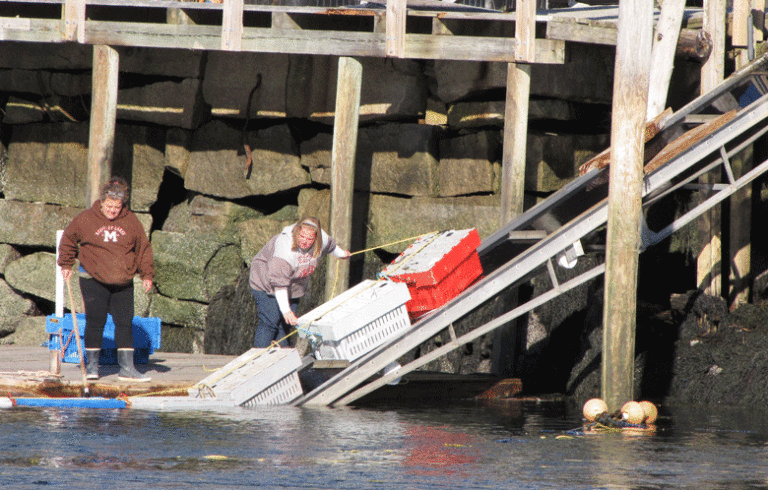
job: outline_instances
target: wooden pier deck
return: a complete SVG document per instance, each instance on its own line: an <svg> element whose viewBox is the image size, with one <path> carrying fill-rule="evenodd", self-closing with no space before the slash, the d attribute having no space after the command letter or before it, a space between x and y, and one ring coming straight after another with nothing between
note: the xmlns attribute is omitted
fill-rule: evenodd
<svg viewBox="0 0 768 490"><path fill-rule="evenodd" d="M166 352L157 352L151 355L147 364L139 364L135 367L153 378L150 383L125 383L118 379L118 365L100 366L100 379L90 384L91 393L98 396L113 397L123 394L130 396L139 394L160 393L168 395L187 395L187 389L236 357L235 356L194 354ZM51 396L80 396L83 388L83 382L79 364L69 363L62 363L59 377L49 372L49 352L46 347L2 346L0 350L0 389L3 393L18 396L46 395Z"/></svg>
<svg viewBox="0 0 768 490"><path fill-rule="evenodd" d="M118 379L116 365L100 366L101 379L89 383L90 395L111 398L122 396L186 396L188 389L238 356L157 352L149 357L149 363L136 365L138 370L152 377L152 381L148 383L126 383ZM465 399L507 399L515 397L522 389L519 379L504 379L482 374L461 375L427 372L414 372L408 374L400 385L388 385L360 402L361 404L389 402L393 403L454 401ZM12 346L0 346L0 391L4 396L19 397L78 397L83 395L83 382L79 364L62 363L59 377L49 372L49 352L46 347Z"/></svg>

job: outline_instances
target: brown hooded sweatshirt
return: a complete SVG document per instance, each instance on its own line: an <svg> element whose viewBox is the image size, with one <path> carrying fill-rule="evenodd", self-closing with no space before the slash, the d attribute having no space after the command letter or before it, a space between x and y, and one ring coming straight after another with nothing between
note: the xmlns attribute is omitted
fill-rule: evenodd
<svg viewBox="0 0 768 490"><path fill-rule="evenodd" d="M97 200L92 206L75 217L65 230L60 243L58 264L64 269L71 269L77 257L81 266L90 276L102 283L113 285L126 285L132 282L137 271L142 280L154 278L153 255L151 245L143 228L136 215L124 206L115 220L110 221L101 211L101 201Z"/></svg>

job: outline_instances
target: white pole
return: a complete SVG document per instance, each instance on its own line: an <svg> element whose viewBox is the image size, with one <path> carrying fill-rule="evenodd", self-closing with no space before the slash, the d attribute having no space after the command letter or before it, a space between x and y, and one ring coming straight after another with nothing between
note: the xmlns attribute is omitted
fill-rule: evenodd
<svg viewBox="0 0 768 490"><path fill-rule="evenodd" d="M55 316L61 318L64 316L64 281L61 272L61 268L58 264L59 252L59 244L63 235L63 230L58 230L56 233L56 254L55 277Z"/></svg>

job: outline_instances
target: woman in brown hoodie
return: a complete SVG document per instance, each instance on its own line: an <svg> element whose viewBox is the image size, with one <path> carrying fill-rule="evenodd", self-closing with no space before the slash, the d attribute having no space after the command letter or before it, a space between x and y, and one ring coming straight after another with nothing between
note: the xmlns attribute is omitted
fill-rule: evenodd
<svg viewBox="0 0 768 490"><path fill-rule="evenodd" d="M85 305L86 326L84 339L87 356L87 379L98 379L98 362L107 315L111 313L115 326L115 341L118 351L119 379L124 381L143 382L152 380L136 370L133 360L132 322L134 314L134 297L133 276L138 273L147 293L152 287L154 274L152 249L146 233L138 219L126 206L129 188L126 181L119 177L113 177L102 188L99 200L95 201L92 206L75 217L65 230L60 243L58 263L66 282L74 275L73 267L75 259L79 259L80 286Z"/></svg>

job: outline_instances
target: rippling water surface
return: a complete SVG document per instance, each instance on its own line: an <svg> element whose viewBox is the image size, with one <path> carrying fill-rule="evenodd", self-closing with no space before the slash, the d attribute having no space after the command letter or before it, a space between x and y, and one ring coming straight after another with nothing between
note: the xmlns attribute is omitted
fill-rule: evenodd
<svg viewBox="0 0 768 490"><path fill-rule="evenodd" d="M570 430L581 426L581 410L558 403L515 403L426 407L315 409L284 407L214 411L159 411L59 408L17 408L0 411L0 485L10 488L125 489L221 488L424 489L458 488L563 489L743 489L768 488L768 423L763 410L662 406L656 431L574 435Z"/></svg>

